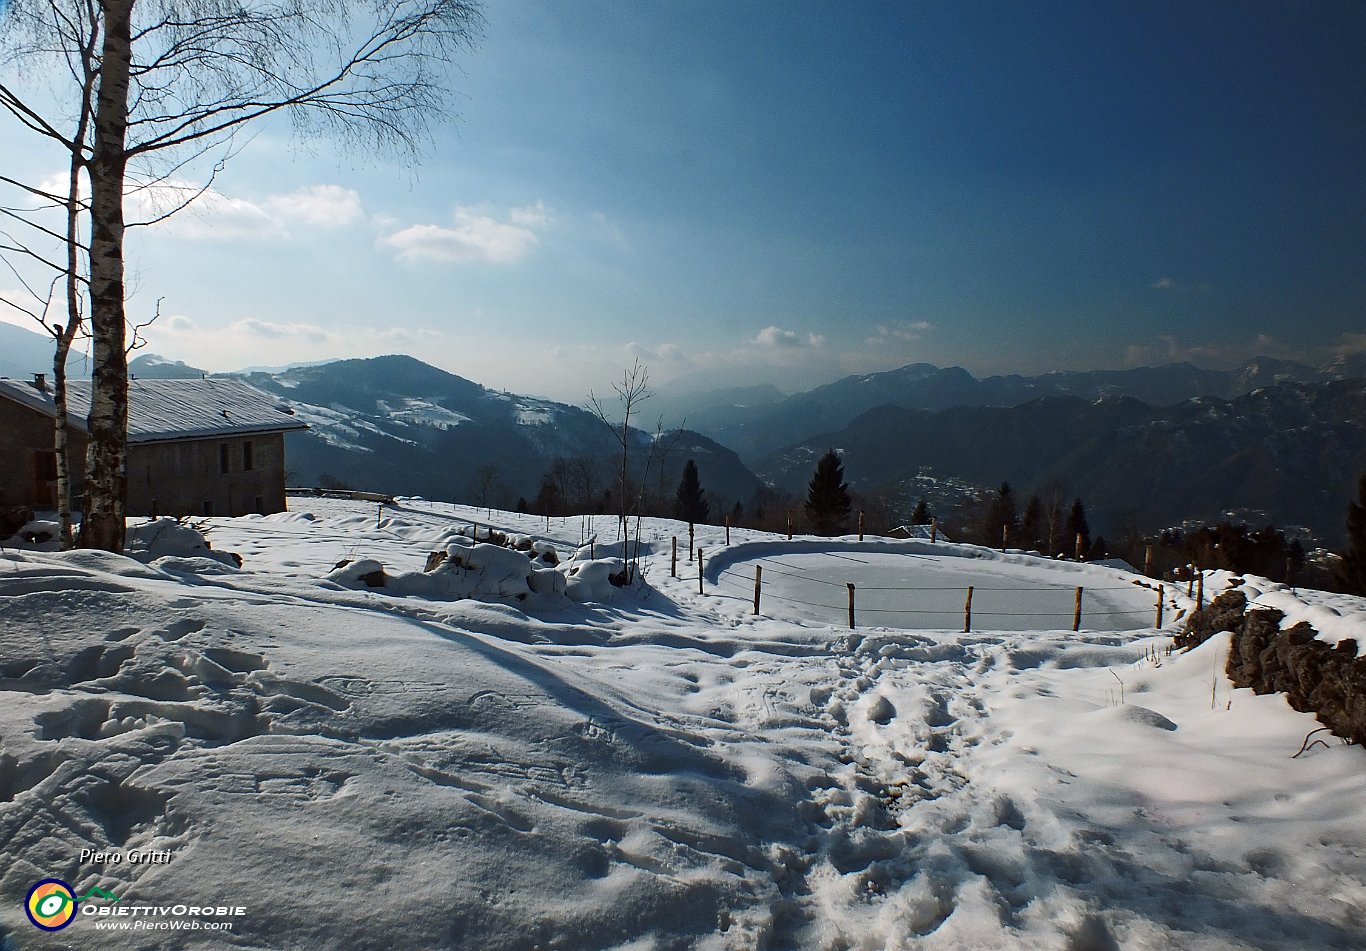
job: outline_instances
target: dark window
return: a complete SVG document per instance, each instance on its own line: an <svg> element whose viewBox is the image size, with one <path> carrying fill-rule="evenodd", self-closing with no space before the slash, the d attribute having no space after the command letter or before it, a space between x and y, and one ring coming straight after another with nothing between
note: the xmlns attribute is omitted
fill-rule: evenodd
<svg viewBox="0 0 1366 951"><path fill-rule="evenodd" d="M252 441L248 440L243 442L243 471L250 471L254 469L254 447Z"/></svg>
<svg viewBox="0 0 1366 951"><path fill-rule="evenodd" d="M203 502L203 516L213 516L213 503L210 499Z"/></svg>
<svg viewBox="0 0 1366 951"><path fill-rule="evenodd" d="M264 510L265 508L264 498L258 495L255 499L255 508L257 514L265 514Z"/></svg>
<svg viewBox="0 0 1366 951"><path fill-rule="evenodd" d="M229 448L229 443L220 443L219 461L221 474L227 474L230 470L229 459L230 461Z"/></svg>

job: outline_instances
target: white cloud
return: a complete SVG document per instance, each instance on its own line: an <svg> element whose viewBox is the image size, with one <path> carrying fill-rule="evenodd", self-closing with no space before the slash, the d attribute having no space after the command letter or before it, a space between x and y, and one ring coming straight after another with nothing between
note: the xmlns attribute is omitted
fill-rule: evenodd
<svg viewBox="0 0 1366 951"><path fill-rule="evenodd" d="M355 190L336 185L323 184L304 187L285 195L270 196L263 204L277 220L321 228L339 228L348 226L362 220L365 215L359 195Z"/></svg>
<svg viewBox="0 0 1366 951"><path fill-rule="evenodd" d="M1197 365L1215 368L1227 368L1241 364L1257 356L1264 356L1306 363L1316 363L1320 360L1313 352L1287 343L1265 333L1258 333L1246 338L1223 340L1211 343L1186 344L1173 335L1157 335L1154 343L1129 345L1124 351L1124 365L1135 366L1177 362L1190 362Z"/></svg>
<svg viewBox="0 0 1366 951"><path fill-rule="evenodd" d="M127 217L130 222L157 222L153 226L159 234L194 240L225 240L278 238L284 236L284 229L263 207L245 199L231 197L212 188L206 188L181 180L166 180L158 182L130 186L126 197ZM163 221L156 221L166 215L171 215Z"/></svg>
<svg viewBox="0 0 1366 951"><path fill-rule="evenodd" d="M633 341L623 346L623 351L628 357L637 358L648 363L657 364L686 364L690 362L682 348L676 344L667 342L658 345L652 348Z"/></svg>
<svg viewBox="0 0 1366 951"><path fill-rule="evenodd" d="M766 347L779 348L798 348L809 344L809 340L804 342L802 337L795 331L784 329L775 325L763 328L756 336L754 342Z"/></svg>
<svg viewBox="0 0 1366 951"><path fill-rule="evenodd" d="M874 334L865 340L869 344L875 346L883 346L895 340L906 342L916 342L920 340L923 334L933 329L934 323L925 320L896 324L888 324L878 325Z"/></svg>
<svg viewBox="0 0 1366 951"><path fill-rule="evenodd" d="M287 238L291 225L315 228L342 228L356 223L365 217L359 194L355 190L332 184L309 185L286 194L270 195L258 201L233 196L212 187L184 179L164 179L145 182L130 181L126 189L126 217L130 224L152 223L157 234L192 240L238 240ZM43 190L61 194L66 188L66 178L54 175L39 184ZM88 194L88 183L82 182L81 194Z"/></svg>
<svg viewBox="0 0 1366 951"><path fill-rule="evenodd" d="M413 225L378 239L379 243L394 250L399 259L406 262L458 263L479 262L497 264L512 264L524 259L539 243L538 231L550 221L549 215L541 201L534 205L510 210L507 221L499 221L490 215L465 207L456 208L453 227L425 224Z"/></svg>

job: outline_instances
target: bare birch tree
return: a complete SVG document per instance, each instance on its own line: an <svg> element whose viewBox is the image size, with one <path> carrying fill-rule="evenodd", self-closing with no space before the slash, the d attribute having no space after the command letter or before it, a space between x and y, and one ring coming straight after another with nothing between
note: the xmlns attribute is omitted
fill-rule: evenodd
<svg viewBox="0 0 1366 951"><path fill-rule="evenodd" d="M43 190L33 183L0 177L4 183L88 220L88 243L73 245L69 237L82 229L67 227L66 260L52 261L32 251L27 241L7 242L3 250L78 284L68 295L69 308L83 290L94 344L86 509L79 543L118 552L123 548L127 441L127 362L124 249L127 195L138 175L164 181L215 148L229 152L233 135L245 126L278 113L289 114L299 135L331 134L353 148L415 156L429 139L429 121L450 110L445 71L457 53L469 49L482 23L476 0L371 0L359 3L311 0L12 0L0 10L0 109L14 127L70 155L72 187L65 196ZM43 72L55 89L21 82ZM59 337L80 326L70 312ZM88 181L89 198L78 200L82 172ZM194 199L193 187L187 197L164 212L167 216Z"/></svg>

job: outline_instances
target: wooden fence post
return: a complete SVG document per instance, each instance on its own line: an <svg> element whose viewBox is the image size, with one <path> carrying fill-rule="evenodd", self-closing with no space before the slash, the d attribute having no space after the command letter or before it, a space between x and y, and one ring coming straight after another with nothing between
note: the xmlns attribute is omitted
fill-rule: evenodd
<svg viewBox="0 0 1366 951"><path fill-rule="evenodd" d="M1193 564L1189 564L1187 567L1188 574L1187 597L1189 598L1194 596L1194 590L1195 568Z"/></svg>
<svg viewBox="0 0 1366 951"><path fill-rule="evenodd" d="M1005 552L1008 546L1009 538L1009 524L1003 524L1002 529L1001 549L1003 554Z"/></svg>
<svg viewBox="0 0 1366 951"><path fill-rule="evenodd" d="M1083 535L1079 531L1076 535L1075 544L1075 561L1083 561Z"/></svg>
<svg viewBox="0 0 1366 951"><path fill-rule="evenodd" d="M863 510L859 510L858 515L858 539L861 543L864 539L864 528L865 514Z"/></svg>
<svg viewBox="0 0 1366 951"><path fill-rule="evenodd" d="M1153 571L1153 546L1150 542L1146 547L1145 551L1144 568L1144 574L1148 577L1152 577Z"/></svg>
<svg viewBox="0 0 1366 951"><path fill-rule="evenodd" d="M787 514L787 539L792 541L793 535L793 517L790 510Z"/></svg>
<svg viewBox="0 0 1366 951"><path fill-rule="evenodd" d="M1159 585L1157 596L1156 612L1155 627L1159 629L1163 626L1164 602L1164 593Z"/></svg>
<svg viewBox="0 0 1366 951"><path fill-rule="evenodd" d="M1075 632L1080 630L1082 614L1083 587L1079 586L1075 588L1075 601L1073 626L1072 630Z"/></svg>
<svg viewBox="0 0 1366 951"><path fill-rule="evenodd" d="M931 523L931 543L933 544L937 543L938 525L938 521L937 517L933 517Z"/></svg>
<svg viewBox="0 0 1366 951"><path fill-rule="evenodd" d="M694 525L691 521L689 524L689 557L688 555L689 564L693 559L694 548L695 542L694 529Z"/></svg>
<svg viewBox="0 0 1366 951"><path fill-rule="evenodd" d="M854 629L855 625L855 585L852 583L847 583L848 597L848 624L850 629Z"/></svg>
<svg viewBox="0 0 1366 951"><path fill-rule="evenodd" d="M671 563L671 577L677 578L677 557L678 541L677 536L672 536Z"/></svg>
<svg viewBox="0 0 1366 951"><path fill-rule="evenodd" d="M728 547L731 543L730 536L731 520L729 514L725 518L725 543Z"/></svg>
<svg viewBox="0 0 1366 951"><path fill-rule="evenodd" d="M754 605L753 614L760 615L761 582L762 574L762 566L756 564L755 571L754 596Z"/></svg>
<svg viewBox="0 0 1366 951"><path fill-rule="evenodd" d="M1204 585L1203 570L1201 570L1197 578L1197 591L1198 609L1203 610L1204 604Z"/></svg>
<svg viewBox="0 0 1366 951"><path fill-rule="evenodd" d="M963 633L969 633L971 626L971 617L973 594L974 589L972 585L967 588L967 594L964 609L964 624Z"/></svg>
<svg viewBox="0 0 1366 951"><path fill-rule="evenodd" d="M703 574L703 564L702 549L698 548L697 553L698 579L698 585L699 595L704 593L703 585L704 581Z"/></svg>

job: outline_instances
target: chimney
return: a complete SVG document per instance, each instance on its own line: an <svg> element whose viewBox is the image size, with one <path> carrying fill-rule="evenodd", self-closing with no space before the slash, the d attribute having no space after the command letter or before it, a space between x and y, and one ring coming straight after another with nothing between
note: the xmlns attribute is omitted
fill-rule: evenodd
<svg viewBox="0 0 1366 951"><path fill-rule="evenodd" d="M42 373L35 373L32 385L37 390L42 393L47 393L46 375Z"/></svg>

